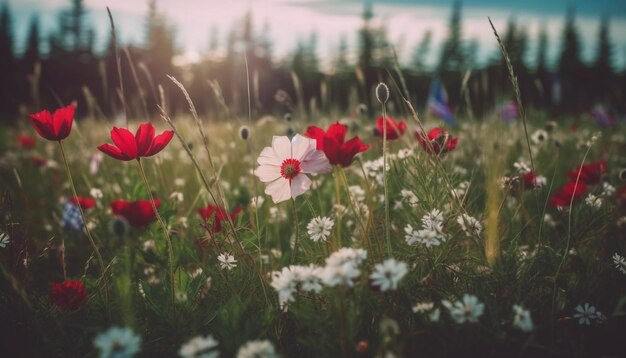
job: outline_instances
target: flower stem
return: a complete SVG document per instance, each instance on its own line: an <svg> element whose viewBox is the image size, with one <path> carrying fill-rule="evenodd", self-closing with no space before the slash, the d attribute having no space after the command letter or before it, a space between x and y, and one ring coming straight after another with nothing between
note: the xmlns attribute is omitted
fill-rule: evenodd
<svg viewBox="0 0 626 358"><path fill-rule="evenodd" d="M101 275L104 275L105 269L104 262L97 246L92 236L86 220L82 206L79 203L77 192L74 184L69 165L66 155L63 143L62 141L59 141L62 157L65 165L66 171L75 202L79 210L87 236L94 251L100 267Z"/></svg>
<svg viewBox="0 0 626 358"><path fill-rule="evenodd" d="M170 287L172 303L174 310L175 308L175 279L173 267L173 251L171 239L169 235L169 231L167 228L156 207L156 204L142 164L138 157L137 161L151 204L156 217L163 230L165 234L168 252L168 268L170 279Z"/></svg>
<svg viewBox="0 0 626 358"><path fill-rule="evenodd" d="M296 198L292 198L293 210L294 210L295 230L295 241L292 254L292 258L291 260L293 265L296 261L297 257L298 246L299 232L299 221L295 199Z"/></svg>
<svg viewBox="0 0 626 358"><path fill-rule="evenodd" d="M391 252L390 229L389 202L388 186L387 173L387 121L385 103L382 103L383 127L383 176L384 198L385 224L385 238L387 245L388 255L391 256Z"/></svg>
<svg viewBox="0 0 626 358"><path fill-rule="evenodd" d="M334 170L335 188L336 203L335 208L336 215L335 232L335 240L336 244L333 250L337 250L342 247L341 230L341 202L340 198L341 194L340 189L340 183L339 168L337 165Z"/></svg>

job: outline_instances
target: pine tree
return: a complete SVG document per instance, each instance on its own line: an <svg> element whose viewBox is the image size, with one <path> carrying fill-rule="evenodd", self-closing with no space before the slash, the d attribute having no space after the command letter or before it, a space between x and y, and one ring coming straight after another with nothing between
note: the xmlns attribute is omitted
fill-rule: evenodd
<svg viewBox="0 0 626 358"><path fill-rule="evenodd" d="M146 37L147 57L146 61L152 75L157 82L163 82L163 77L168 74L172 74L172 66L171 61L176 52L175 50L173 30L167 23L163 15L159 13L156 0L150 0L148 3L148 12L146 20Z"/></svg>
<svg viewBox="0 0 626 358"><path fill-rule="evenodd" d="M584 89L581 87L582 83L584 67L580 57L580 40L575 21L575 12L573 8L570 8L567 13L562 40L562 49L559 61L559 73L561 85L562 104L564 109L577 112L584 109L586 99L583 93Z"/></svg>
<svg viewBox="0 0 626 358"><path fill-rule="evenodd" d="M425 68L426 58L430 49L431 44L432 40L432 31L426 31L423 36L415 50L413 54L411 62L411 66L414 72L425 72Z"/></svg>
<svg viewBox="0 0 626 358"><path fill-rule="evenodd" d="M449 23L448 37L443 46L438 68L440 72L457 72L462 71L465 67L465 61L462 36L461 11L461 1L457 0L453 5L452 14Z"/></svg>
<svg viewBox="0 0 626 358"><path fill-rule="evenodd" d="M17 105L15 86L16 82L16 63L14 55L13 24L12 15L9 7L7 3L3 3L0 13L0 66L3 70L3 77L0 83L0 93L4 94L0 98L0 113L5 114L12 114L15 112Z"/></svg>
<svg viewBox="0 0 626 358"><path fill-rule="evenodd" d="M23 64L26 71L31 71L33 66L36 62L40 61L41 57L40 48L40 39L39 16L35 15L31 18L29 27L28 34L26 42L26 49L22 57Z"/></svg>
<svg viewBox="0 0 626 358"><path fill-rule="evenodd" d="M612 63L612 48L609 36L609 16L603 16L601 20L597 43L598 43L597 53L594 66L595 76L600 82L606 81L612 78L614 74Z"/></svg>

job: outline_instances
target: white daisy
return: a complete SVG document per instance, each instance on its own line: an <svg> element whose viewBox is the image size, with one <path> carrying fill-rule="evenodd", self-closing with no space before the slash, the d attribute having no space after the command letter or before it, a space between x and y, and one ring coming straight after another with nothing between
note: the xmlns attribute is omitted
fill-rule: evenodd
<svg viewBox="0 0 626 358"><path fill-rule="evenodd" d="M262 182L267 183L265 193L271 196L275 204L301 195L311 187L312 181L304 174L319 173L327 173L331 171L331 166L323 151L316 150L316 140L297 135L290 141L287 136L273 136L272 147L264 147L257 160L260 166L255 170L255 174Z"/></svg>
<svg viewBox="0 0 626 358"><path fill-rule="evenodd" d="M524 332L529 332L533 330L533 322L529 311L525 309L520 305L513 305L513 310L514 314L513 325L518 328Z"/></svg>
<svg viewBox="0 0 626 358"><path fill-rule="evenodd" d="M237 261L234 257L234 256L228 253L221 253L218 257L219 264L221 269L226 269L230 271L231 270L237 266Z"/></svg>
<svg viewBox="0 0 626 358"><path fill-rule="evenodd" d="M0 248L4 248L10 243L10 239L8 235L5 233L0 233Z"/></svg>
<svg viewBox="0 0 626 358"><path fill-rule="evenodd" d="M267 340L257 341L250 341L245 344L241 346L237 353L237 358L274 358L278 356L271 342Z"/></svg>
<svg viewBox="0 0 626 358"><path fill-rule="evenodd" d="M307 232L310 237L312 241L316 242L320 241L326 241L330 235L332 229L334 225L334 221L328 217L318 217L320 216L314 218L308 223L307 228Z"/></svg>
<svg viewBox="0 0 626 358"><path fill-rule="evenodd" d="M219 342L214 339L212 335L207 335L205 338L200 335L191 339L181 346L178 353L182 358L219 358L219 352L217 349Z"/></svg>
<svg viewBox="0 0 626 358"><path fill-rule="evenodd" d="M626 259L622 256L618 255L620 254L615 253L612 258L615 265L615 268L619 270L622 273L626 275Z"/></svg>
<svg viewBox="0 0 626 358"><path fill-rule="evenodd" d="M480 236L483 228L481 222L473 217L467 214L463 214L457 218L457 223L460 225L466 236L471 237L476 237Z"/></svg>
<svg viewBox="0 0 626 358"><path fill-rule="evenodd" d="M484 304L479 302L476 296L468 294L464 294L462 301L457 301L453 303L447 300L443 300L442 304L448 309L453 320L459 324L462 324L466 322L477 323L479 318L484 313Z"/></svg>
<svg viewBox="0 0 626 358"><path fill-rule="evenodd" d="M573 318L578 319L580 325L590 325L592 320L598 318L599 312L596 312L596 308L588 303L584 303L584 306L579 304L575 309L576 313L573 316Z"/></svg>
<svg viewBox="0 0 626 358"><path fill-rule="evenodd" d="M133 356L140 351L141 341L141 337L135 334L132 330L128 328L112 327L106 331L97 335L93 343L95 347L99 349L100 352L99 357L104 358L128 358Z"/></svg>
<svg viewBox="0 0 626 358"><path fill-rule="evenodd" d="M374 271L370 276L373 285L379 288L382 293L388 290L395 290L400 280L405 276L408 271L408 268L406 263L398 261L393 258L389 258L381 264L376 264Z"/></svg>

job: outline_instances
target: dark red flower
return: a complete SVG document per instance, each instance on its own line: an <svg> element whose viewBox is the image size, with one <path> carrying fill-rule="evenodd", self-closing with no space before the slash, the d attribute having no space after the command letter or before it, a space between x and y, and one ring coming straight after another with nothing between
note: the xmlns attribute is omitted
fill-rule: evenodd
<svg viewBox="0 0 626 358"><path fill-rule="evenodd" d="M66 280L60 283L52 282L50 288L49 297L52 302L61 308L75 310L79 308L87 299L88 295L84 287L83 281L79 280Z"/></svg>
<svg viewBox="0 0 626 358"><path fill-rule="evenodd" d="M36 113L29 116L31 122L38 134L45 139L55 141L59 141L66 138L70 134L75 112L74 106L70 105L58 109L52 114L47 110Z"/></svg>
<svg viewBox="0 0 626 358"><path fill-rule="evenodd" d="M84 211L85 210L89 209L95 206L95 199L91 197L78 196L78 202ZM77 205L75 198L73 196L69 198L69 200L73 205Z"/></svg>
<svg viewBox="0 0 626 358"><path fill-rule="evenodd" d="M458 137L453 137L449 135L448 131L442 128L433 128L425 136L423 132L419 131L414 132L414 136L419 142L422 148L428 153L442 154L453 150L457 147L458 141Z"/></svg>
<svg viewBox="0 0 626 358"><path fill-rule="evenodd" d="M221 232L222 228L222 222L227 221L230 215L230 219L234 221L236 217L242 210L241 208L237 208L232 212L229 215L224 208L218 205L208 204L207 207L199 208L197 211L200 216L207 222L213 215L214 217L212 232L215 233Z"/></svg>
<svg viewBox="0 0 626 358"><path fill-rule="evenodd" d="M521 180L524 189L533 189L539 187L541 187L541 183L536 179L540 177L534 171L529 171L529 172L522 174L519 176Z"/></svg>
<svg viewBox="0 0 626 358"><path fill-rule="evenodd" d="M566 174L571 181L579 181L583 182L588 185L597 184L601 182L602 178L606 173L606 162L603 160L599 161L585 164L571 171ZM578 174L580 171L580 178L578 179L579 175Z"/></svg>
<svg viewBox="0 0 626 358"><path fill-rule="evenodd" d="M398 139L405 131L407 127L406 121L397 121L393 118L388 116L386 117L387 129L387 140L393 140ZM383 117L379 116L376 120L376 135L383 137L384 126Z"/></svg>
<svg viewBox="0 0 626 358"><path fill-rule="evenodd" d="M25 134L21 134L17 136L17 142L20 147L24 149L31 149L35 147L36 143L36 137Z"/></svg>
<svg viewBox="0 0 626 358"><path fill-rule="evenodd" d="M350 165L355 155L366 150L370 147L368 144L363 144L358 135L346 142L345 141L347 127L337 122L328 127L327 131L315 126L308 126L305 136L315 139L317 143L317 149L323 151L331 164L346 167Z"/></svg>
<svg viewBox="0 0 626 358"><path fill-rule="evenodd" d="M617 188L616 194L617 206L621 209L622 213L626 214L626 185L621 186L618 190Z"/></svg>
<svg viewBox="0 0 626 358"><path fill-rule="evenodd" d="M558 191L549 199L549 204L554 207L569 207L570 203L573 200L574 203L578 201L585 195L587 191L587 187L585 183L581 181L577 183L573 182L568 182Z"/></svg>
<svg viewBox="0 0 626 358"><path fill-rule="evenodd" d="M124 161L128 161L142 157L148 157L156 154L165 148L172 138L174 134L170 129L155 137L155 127L150 123L142 123L138 128L134 136L128 129L114 127L111 131L111 139L115 145L106 143L97 147L104 153L116 159Z"/></svg>
<svg viewBox="0 0 626 358"><path fill-rule="evenodd" d="M124 217L132 227L143 227L148 225L156 220L156 216L151 204L150 200L140 199L136 201L127 201L122 199L118 199L111 202L110 207L111 205L112 214ZM155 198L155 205L158 209L160 206L160 200Z"/></svg>

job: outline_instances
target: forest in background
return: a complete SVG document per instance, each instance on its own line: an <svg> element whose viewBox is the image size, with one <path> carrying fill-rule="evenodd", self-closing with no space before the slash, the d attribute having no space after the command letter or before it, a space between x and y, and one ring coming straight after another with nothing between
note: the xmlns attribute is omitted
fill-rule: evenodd
<svg viewBox="0 0 626 358"><path fill-rule="evenodd" d="M299 41L288 58L274 58L267 27L258 32L251 13L244 14L234 23L227 37L225 48L218 48L218 41L213 35L207 56L197 63L175 66L172 60L181 51L176 44L175 28L159 10L157 0L149 0L145 21L145 34L142 46L117 43L127 110L130 117L151 117L157 113L158 85L163 85L173 114L186 109L186 101L178 96L169 96L174 86L165 76L172 75L184 82L200 114L218 116L227 108L228 115L246 114L248 83L251 89L253 117L297 110L309 113L336 110L344 113L371 106L373 86L391 75L398 79L393 47L387 37L385 26L375 24L373 6L365 2L357 48L349 48L344 38L333 57L331 70L322 70L316 50L316 37L314 32L307 41ZM109 32L108 46L102 54L94 51L95 35L89 21L90 13L82 0L69 0L67 9L59 13L57 30L43 35L38 17L16 21L30 21L25 52L16 56L13 28L16 20L6 2L0 10L0 66L3 70L0 103L1 121L11 122L38 108L49 108L76 101L80 117L109 118L123 116L114 38ZM582 46L579 29L576 24L575 9L571 8L566 14L565 26L562 30L560 55L554 66L549 66L546 53L549 44L545 28L539 34L536 58L527 62L529 36L522 25L510 19L506 28L499 30L518 79L524 105L531 109L544 111L554 116L587 113L599 104L615 117L626 112L626 71L614 67L609 16L600 17L595 54L591 62L581 60ZM483 64L477 63L477 43L462 33L462 3L458 0L451 9L447 35L435 66L425 66L426 58L433 49L432 34L427 31L415 48L411 60L399 65L411 98L420 109L425 107L432 79L439 78L448 90L449 102L457 115L479 117L491 113L497 106L513 98L504 58L495 56ZM220 52L223 56L208 56Z"/></svg>

